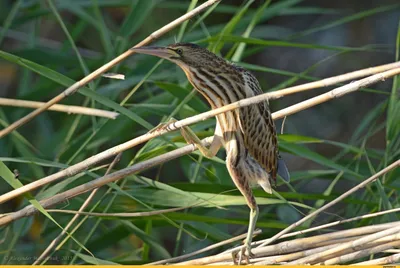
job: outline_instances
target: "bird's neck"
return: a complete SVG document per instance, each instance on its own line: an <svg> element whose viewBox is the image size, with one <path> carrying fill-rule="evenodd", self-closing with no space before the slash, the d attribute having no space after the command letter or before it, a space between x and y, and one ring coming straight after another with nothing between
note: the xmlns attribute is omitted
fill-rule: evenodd
<svg viewBox="0 0 400 268"><path fill-rule="evenodd" d="M188 79L191 83L207 100L213 108L215 108L223 106L247 97L243 76L241 72L236 72L232 71L228 72L216 69L195 68L187 67L184 70Z"/></svg>

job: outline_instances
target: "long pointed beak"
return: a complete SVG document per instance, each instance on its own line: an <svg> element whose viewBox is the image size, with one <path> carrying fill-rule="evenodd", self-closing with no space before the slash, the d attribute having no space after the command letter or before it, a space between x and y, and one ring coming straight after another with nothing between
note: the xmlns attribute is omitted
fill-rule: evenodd
<svg viewBox="0 0 400 268"><path fill-rule="evenodd" d="M131 50L137 53L144 54L146 54L156 56L162 58L168 59L172 56L174 55L172 50L169 49L164 47L159 47L146 46L142 47L132 48Z"/></svg>

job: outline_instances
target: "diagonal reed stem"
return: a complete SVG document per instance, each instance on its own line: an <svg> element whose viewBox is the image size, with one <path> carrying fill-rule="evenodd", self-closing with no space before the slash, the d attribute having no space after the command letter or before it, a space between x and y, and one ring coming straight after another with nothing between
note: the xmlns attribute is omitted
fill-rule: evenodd
<svg viewBox="0 0 400 268"><path fill-rule="evenodd" d="M362 237L354 241L350 241L346 243L341 244L335 247L324 252L323 256L316 254L309 256L300 260L288 263L292 265L307 264L313 264L318 262L325 256L329 256L341 252L345 252L349 249L357 249L368 243L376 240L382 238L398 233L400 233L400 223L397 223L394 227L375 233Z"/></svg>
<svg viewBox="0 0 400 268"><path fill-rule="evenodd" d="M227 112L239 108L255 104L264 101L282 96L282 90L286 94L291 94L295 92L288 93L288 89L284 89L279 91L263 94L253 97L241 100L222 107L169 124L164 128L149 132L143 135L104 151L70 167L58 172L20 187L0 196L0 204L5 202L22 194L65 177L72 176L104 160L114 156L121 152L154 138L197 122L205 120L221 113ZM271 114L273 119L281 118L333 99L337 98L360 89L367 86L400 74L400 68L396 68L380 73L379 73L334 89L330 91Z"/></svg>
<svg viewBox="0 0 400 268"><path fill-rule="evenodd" d="M90 82L102 74L134 53L135 52L130 49L120 55L83 78L76 82L61 93L43 105L39 108L13 123L6 128L0 131L0 138L5 136L14 130L28 122L41 113L45 111L50 107L55 104L59 102L70 95L74 94L77 90ZM152 42L171 30L179 25L185 21L193 17L206 9L221 0L208 0L208 1L182 16L149 35L149 36L142 41L133 47L138 47L146 45Z"/></svg>
<svg viewBox="0 0 400 268"><path fill-rule="evenodd" d="M253 248L253 253L257 253L258 251L262 251L266 246L272 243L281 237L295 228L299 226L310 218L314 217L323 211L331 207L350 195L357 191L361 189L370 183L376 180L381 176L396 168L400 166L400 159L375 174L359 184L349 190L330 202L320 208L316 210L297 222L289 226L271 238L266 240L260 245L254 249ZM218 262L231 260L231 253L225 253L214 256L207 257L186 262L183 263L186 265L201 265ZM400 228L399 222L395 222L395 226L391 226L391 228ZM388 229L386 227L384 230ZM238 249L235 248L231 250Z"/></svg>
<svg viewBox="0 0 400 268"><path fill-rule="evenodd" d="M102 177L96 179L84 184L55 195L39 202L45 208L52 206L65 200L89 191L120 179L143 170L190 153L198 149L193 145L188 145L183 147L153 158L143 161L131 166ZM37 211L35 207L31 205L29 205L24 208L14 213L2 215L0 218L0 226L24 217L31 215ZM207 145L212 141L212 136L203 140L203 145Z"/></svg>
<svg viewBox="0 0 400 268"><path fill-rule="evenodd" d="M32 265L36 265L38 264L43 260L47 260L48 256L61 240L65 234L66 234L69 229L78 218L80 214L76 214L69 222L62 231L48 246L42 253L35 261ZM81 212L86 208L93 199L99 188L97 188L93 190L89 196L82 205L79 210ZM120 159L122 154L118 154L111 163L108 167L106 172L105 175L109 174L115 165Z"/></svg>

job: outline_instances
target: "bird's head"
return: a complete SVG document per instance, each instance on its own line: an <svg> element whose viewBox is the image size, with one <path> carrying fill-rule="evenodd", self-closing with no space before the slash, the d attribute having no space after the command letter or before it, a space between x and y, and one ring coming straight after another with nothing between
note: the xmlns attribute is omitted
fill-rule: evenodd
<svg viewBox="0 0 400 268"><path fill-rule="evenodd" d="M196 68L201 67L208 67L209 69L211 63L215 61L220 61L221 59L206 49L199 46L195 44L189 43L175 43L177 44L172 44L165 47L157 47L149 46L133 48L131 49L135 52L138 53L151 55L166 59L177 64L183 69L188 69L188 67Z"/></svg>

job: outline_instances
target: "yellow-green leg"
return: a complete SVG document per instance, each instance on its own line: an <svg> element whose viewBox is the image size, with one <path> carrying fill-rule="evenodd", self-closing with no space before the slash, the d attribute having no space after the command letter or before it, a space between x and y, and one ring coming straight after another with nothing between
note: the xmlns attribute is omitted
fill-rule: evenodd
<svg viewBox="0 0 400 268"><path fill-rule="evenodd" d="M201 142L201 141L198 137L190 128L186 126L181 128L180 130L181 134L185 140L188 144L194 144L205 157L210 158L214 157L222 146L222 142L221 137L219 134L220 130L219 128L219 124L217 124L216 130L213 141L212 142L209 148L205 147ZM177 121L176 119L172 118L166 123L162 123L157 126L149 132L153 132L164 128L168 125L172 123Z"/></svg>
<svg viewBox="0 0 400 268"><path fill-rule="evenodd" d="M250 210L249 219L249 224L248 231L246 239L244 243L244 250L242 250L242 255L249 257L253 257L253 255L251 251L251 245L253 237L253 233L255 229L256 223L258 218L259 210L257 206L256 207L256 208Z"/></svg>
<svg viewBox="0 0 400 268"><path fill-rule="evenodd" d="M242 264L242 260L243 261L248 264L249 262L249 258L255 257L254 256L251 251L251 245L256 224L258 218L259 210L257 205L255 208L251 208L249 216L249 225L247 235L243 245L241 249L236 251L232 252L232 256L235 264Z"/></svg>
<svg viewBox="0 0 400 268"><path fill-rule="evenodd" d="M214 157L218 152L222 145L221 138L215 134L213 140L209 148L205 147L201 142L201 141L195 133L188 127L184 127L182 128L181 129L181 133L184 138L188 144L194 144L205 157L210 158Z"/></svg>

